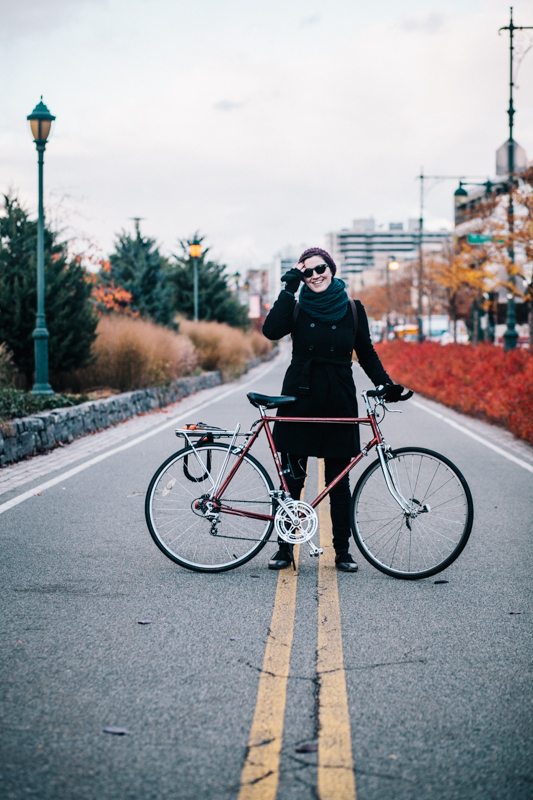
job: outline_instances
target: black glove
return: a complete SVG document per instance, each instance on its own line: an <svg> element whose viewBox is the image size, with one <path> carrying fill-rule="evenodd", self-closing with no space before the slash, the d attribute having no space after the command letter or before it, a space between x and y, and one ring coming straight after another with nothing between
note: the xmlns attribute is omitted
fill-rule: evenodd
<svg viewBox="0 0 533 800"><path fill-rule="evenodd" d="M281 277L281 281L285 282L285 289L292 294L295 294L299 287L300 282L304 279L301 271L295 267L292 268Z"/></svg>
<svg viewBox="0 0 533 800"><path fill-rule="evenodd" d="M392 403L399 401L404 390L404 386L393 384L386 384L386 388L387 390L383 398L385 402Z"/></svg>

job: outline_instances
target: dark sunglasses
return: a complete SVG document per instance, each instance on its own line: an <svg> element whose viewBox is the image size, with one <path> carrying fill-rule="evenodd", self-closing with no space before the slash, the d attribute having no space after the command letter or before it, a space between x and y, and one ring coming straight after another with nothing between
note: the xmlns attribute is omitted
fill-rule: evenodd
<svg viewBox="0 0 533 800"><path fill-rule="evenodd" d="M302 271L303 276L307 279L311 278L315 271L319 276L323 274L327 268L327 265L323 264L313 268L308 268Z"/></svg>

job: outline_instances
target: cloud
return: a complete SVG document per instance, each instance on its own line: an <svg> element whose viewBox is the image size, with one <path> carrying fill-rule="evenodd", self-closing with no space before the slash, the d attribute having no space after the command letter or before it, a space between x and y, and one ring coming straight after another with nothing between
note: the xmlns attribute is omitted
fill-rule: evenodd
<svg viewBox="0 0 533 800"><path fill-rule="evenodd" d="M217 110L224 111L232 111L245 106L247 101L240 102L236 102L226 99L216 103L213 107Z"/></svg>
<svg viewBox="0 0 533 800"><path fill-rule="evenodd" d="M414 17L405 17L400 23L400 27L407 31L416 31L424 33L436 33L442 30L446 22L446 18L445 15L437 12L430 12Z"/></svg>
<svg viewBox="0 0 533 800"><path fill-rule="evenodd" d="M303 18L300 22L300 27L302 28L310 26L316 24L320 22L320 15L316 14Z"/></svg>
<svg viewBox="0 0 533 800"><path fill-rule="evenodd" d="M70 0L20 0L16 2L12 0L0 0L0 18L2 19L1 36L5 38L12 36L20 37L38 31L53 29L75 20L84 6L91 5L101 6L106 4L108 0L79 0L75 3Z"/></svg>

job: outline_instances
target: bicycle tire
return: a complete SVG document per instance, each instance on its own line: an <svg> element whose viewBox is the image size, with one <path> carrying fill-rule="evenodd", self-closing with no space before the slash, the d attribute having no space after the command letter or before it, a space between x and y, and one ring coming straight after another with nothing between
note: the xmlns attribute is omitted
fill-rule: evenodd
<svg viewBox="0 0 533 800"><path fill-rule="evenodd" d="M207 489L212 487L211 470L215 481L230 447L224 443L206 443L194 448L186 447L170 456L158 469L150 481L145 503L145 516L149 531L155 543L168 558L184 568L201 572L221 572L230 570L242 565L257 555L267 542L273 530L273 521L262 521L221 513L217 533L213 535L210 521L193 509L193 503L200 502ZM273 490L273 483L266 469L252 456L247 454L224 494L221 501L258 513L274 515L276 504L269 492ZM225 474L229 474L231 467L238 455L234 446ZM194 453L199 453L201 465Z"/></svg>
<svg viewBox="0 0 533 800"><path fill-rule="evenodd" d="M396 578L414 580L432 576L448 567L460 555L467 543L472 529L474 514L473 500L468 484L459 469L445 456L425 448L403 447L392 451L387 462L400 492L417 512L413 518L403 511L388 490L379 459L372 463L361 476L352 494L350 517L352 532L358 548L364 557L381 572Z"/></svg>

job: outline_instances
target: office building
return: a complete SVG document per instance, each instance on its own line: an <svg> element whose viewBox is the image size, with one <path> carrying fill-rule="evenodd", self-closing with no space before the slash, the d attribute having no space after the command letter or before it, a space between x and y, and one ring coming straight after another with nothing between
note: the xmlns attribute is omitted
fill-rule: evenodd
<svg viewBox="0 0 533 800"><path fill-rule="evenodd" d="M343 277L375 271L382 272L391 256L395 256L400 262L413 261L417 256L419 245L419 220L410 218L405 229L403 222L391 222L386 229L383 225L376 226L373 218L355 220L350 228L345 228L327 235L327 245L335 260ZM450 240L451 234L447 229L436 232L423 230L422 240L423 250L440 250L444 244ZM369 274L370 282L374 282Z"/></svg>

